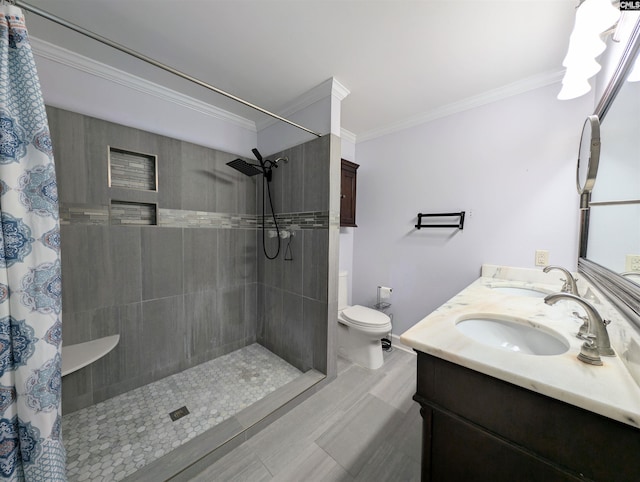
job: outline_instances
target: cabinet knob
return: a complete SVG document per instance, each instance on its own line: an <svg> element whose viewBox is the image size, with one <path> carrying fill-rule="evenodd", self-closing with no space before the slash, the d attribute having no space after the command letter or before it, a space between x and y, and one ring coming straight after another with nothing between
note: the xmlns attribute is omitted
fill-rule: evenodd
<svg viewBox="0 0 640 482"><path fill-rule="evenodd" d="M343 194L342 193L340 197L341 199L346 197L347 196Z"/></svg>

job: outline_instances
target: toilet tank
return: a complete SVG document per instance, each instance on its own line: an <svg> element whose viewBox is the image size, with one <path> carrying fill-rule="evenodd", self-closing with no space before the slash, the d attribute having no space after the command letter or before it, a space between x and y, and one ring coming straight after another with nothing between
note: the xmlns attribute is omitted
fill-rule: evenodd
<svg viewBox="0 0 640 482"><path fill-rule="evenodd" d="M339 271L339 281L338 304L338 310L342 310L348 306L348 271Z"/></svg>

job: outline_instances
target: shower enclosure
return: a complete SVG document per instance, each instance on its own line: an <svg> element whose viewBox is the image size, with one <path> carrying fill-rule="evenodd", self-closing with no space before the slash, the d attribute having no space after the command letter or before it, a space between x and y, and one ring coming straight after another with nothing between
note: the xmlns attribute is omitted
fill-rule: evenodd
<svg viewBox="0 0 640 482"><path fill-rule="evenodd" d="M339 181L339 140L330 134L267 157L290 159L273 172L271 184L276 223L289 237L269 236L274 220L266 216L264 247L273 255L277 241L288 247L272 260L264 256L262 242L262 176L249 177L226 166L238 156L55 108L47 108L56 160L61 220L63 295L63 331L64 347L119 334L119 344L104 357L63 377L63 437L69 451L68 463L70 480L80 480L88 472L91 480L163 480L193 473L219 455L214 451L221 445L237 445L277 415L275 410L325 377L335 375L334 333L337 304L336 274L338 237L337 188Z"/></svg>

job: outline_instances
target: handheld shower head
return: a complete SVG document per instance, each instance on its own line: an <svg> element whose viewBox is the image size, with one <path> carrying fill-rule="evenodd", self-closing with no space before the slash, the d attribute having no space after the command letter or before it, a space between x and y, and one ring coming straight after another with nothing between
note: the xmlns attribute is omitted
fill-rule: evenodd
<svg viewBox="0 0 640 482"><path fill-rule="evenodd" d="M263 159L257 148L253 148L252 151L257 160L261 162L262 164L263 160Z"/></svg>

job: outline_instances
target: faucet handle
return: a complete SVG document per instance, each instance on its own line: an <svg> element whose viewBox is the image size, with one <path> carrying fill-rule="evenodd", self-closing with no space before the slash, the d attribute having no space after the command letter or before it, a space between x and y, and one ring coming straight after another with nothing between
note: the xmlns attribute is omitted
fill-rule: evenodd
<svg viewBox="0 0 640 482"><path fill-rule="evenodd" d="M571 282L567 279L565 278L559 278L561 279L559 280L563 282L563 284L561 288L561 292L576 294L577 293L573 293L573 290ZM573 279L574 283L573 282L574 286L576 281L577 282L576 278Z"/></svg>
<svg viewBox="0 0 640 482"><path fill-rule="evenodd" d="M590 333L584 337L586 341L582 344L580 352L577 358L581 361L585 363L597 366L602 366L603 363L599 355L598 347L597 347L595 339L595 335Z"/></svg>
<svg viewBox="0 0 640 482"><path fill-rule="evenodd" d="M588 316L584 315L580 315L578 312L574 311L572 314L578 319L582 321L582 324L576 334L576 337L580 339L586 340L587 335L589 331L588 326Z"/></svg>
<svg viewBox="0 0 640 482"><path fill-rule="evenodd" d="M580 315L580 313L576 311L574 311L573 310L572 315L579 319L583 321L587 321L588 320L588 316L584 315Z"/></svg>

